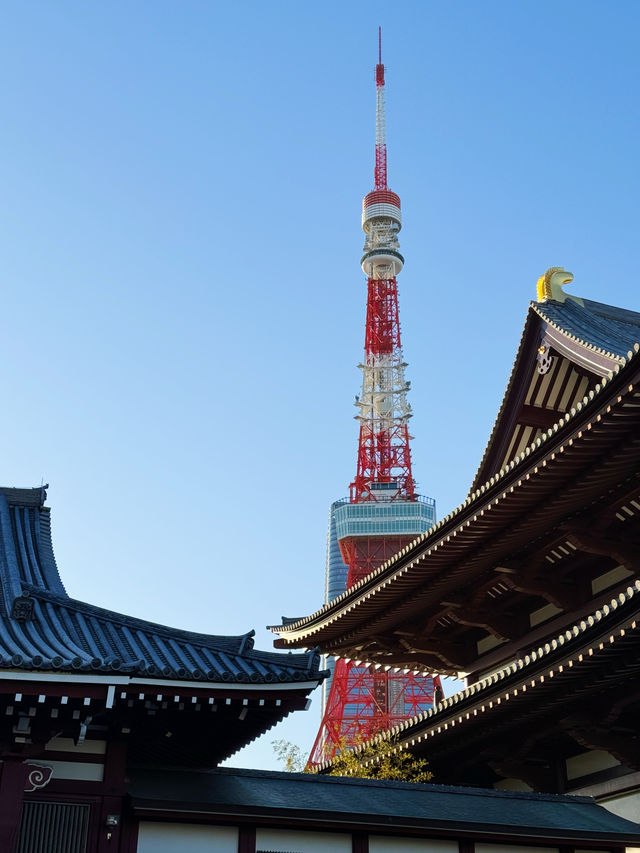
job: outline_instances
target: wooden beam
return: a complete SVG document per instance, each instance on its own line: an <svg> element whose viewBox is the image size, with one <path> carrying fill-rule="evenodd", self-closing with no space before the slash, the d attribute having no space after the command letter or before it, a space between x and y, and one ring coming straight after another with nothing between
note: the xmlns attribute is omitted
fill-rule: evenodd
<svg viewBox="0 0 640 853"><path fill-rule="evenodd" d="M547 409L523 404L518 415L518 423L524 425L536 427L546 431L552 427L560 418L564 416L564 412L559 412L551 409Z"/></svg>

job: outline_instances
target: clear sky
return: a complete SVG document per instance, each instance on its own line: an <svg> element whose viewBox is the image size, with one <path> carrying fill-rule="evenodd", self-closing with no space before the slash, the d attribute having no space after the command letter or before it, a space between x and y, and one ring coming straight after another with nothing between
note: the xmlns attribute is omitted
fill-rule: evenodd
<svg viewBox="0 0 640 853"><path fill-rule="evenodd" d="M357 426L353 419L364 336L365 280L359 268L361 197L372 188L377 27L381 23L387 78L389 185L403 198L404 226L399 239L407 263L399 280L402 329L411 390L414 471L422 493L436 498L440 518L464 500L499 406L536 279L548 266L563 265L575 274L572 293L638 310L639 3L631 0L472 0L383 2L84 2L31 0L3 3L0 36L0 207L2 484L26 487L49 481L56 555L67 589L76 598L178 627L232 635L256 628L258 647L272 646L264 625L315 610L322 602L327 513L330 502L346 494L355 470ZM291 719L234 759L236 764L275 767L270 741L280 736L310 747L319 721L317 697L310 711Z"/></svg>

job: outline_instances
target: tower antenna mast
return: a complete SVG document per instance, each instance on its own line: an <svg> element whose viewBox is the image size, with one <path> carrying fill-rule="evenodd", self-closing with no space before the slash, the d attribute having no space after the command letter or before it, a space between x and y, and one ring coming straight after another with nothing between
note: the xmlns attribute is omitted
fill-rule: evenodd
<svg viewBox="0 0 640 853"><path fill-rule="evenodd" d="M387 158L385 112L385 73L381 50L381 27L378 33L378 62L375 70L376 106L374 189L363 198L362 227L366 237L360 266L367 277L367 305L361 394L356 399L359 434L356 471L348 499L335 502L331 507L326 589L337 594L359 582L435 522L435 501L417 496L412 472L408 426L411 410L406 397L410 385L405 379L398 310L397 276L405 265L400 253L398 237L402 224L400 197L387 186ZM436 689L441 688L438 677L375 670L338 659L334 671L320 729L308 762L316 767L345 747L354 746L432 706ZM342 577L342 590L338 590L338 577Z"/></svg>

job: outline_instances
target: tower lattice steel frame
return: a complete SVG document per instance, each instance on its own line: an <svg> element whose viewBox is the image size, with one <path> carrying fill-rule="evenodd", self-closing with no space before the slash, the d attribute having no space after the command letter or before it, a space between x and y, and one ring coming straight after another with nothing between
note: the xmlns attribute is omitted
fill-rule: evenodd
<svg viewBox="0 0 640 853"><path fill-rule="evenodd" d="M435 522L435 501L417 496L412 472L408 423L412 411L407 399L409 383L405 380L398 307L397 274L403 269L404 259L399 250L398 234L402 225L400 197L388 188L384 90L385 83L379 30L379 52L376 70L376 113L375 188L363 199L362 226L366 236L361 266L367 278L367 305L364 361L360 366L363 372L362 392L356 399L360 424L356 475L350 487L350 498L332 505L330 523L339 543L342 559L348 567L346 587L353 586ZM438 676L369 668L352 661L337 660L321 724L308 763L318 766L346 747L353 746L433 705L435 691L441 689Z"/></svg>

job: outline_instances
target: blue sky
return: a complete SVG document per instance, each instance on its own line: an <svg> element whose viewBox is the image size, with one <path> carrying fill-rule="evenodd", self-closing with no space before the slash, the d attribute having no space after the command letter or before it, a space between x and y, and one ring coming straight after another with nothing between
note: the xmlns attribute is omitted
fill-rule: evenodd
<svg viewBox="0 0 640 853"><path fill-rule="evenodd" d="M373 187L374 85L377 27L383 25L390 185L403 199L405 269L399 278L402 331L411 389L414 472L422 492L436 498L440 518L464 499L495 417L538 275L559 264L575 274L572 293L639 310L638 176L639 4L632 2L465 0L386 3L36 2L4 4L0 43L0 234L3 484L26 486L49 482L57 559L71 596L193 631L234 634L256 627L258 646L270 647L266 624L310 612L321 604L328 505L346 493L355 470L357 432L353 409L364 337L365 283L361 270L360 198ZM311 746L318 722L318 700L308 713L298 715L235 759L238 764L276 767L269 741L280 736Z"/></svg>

